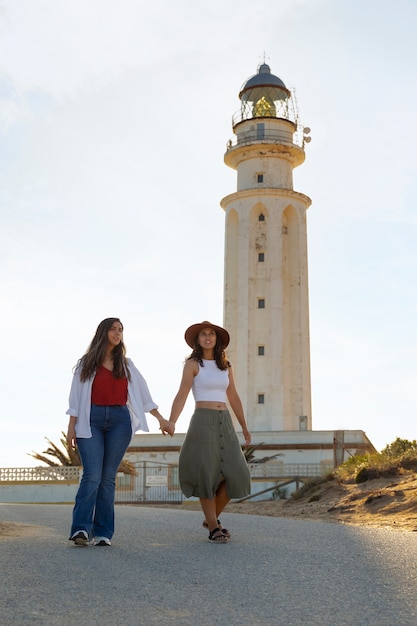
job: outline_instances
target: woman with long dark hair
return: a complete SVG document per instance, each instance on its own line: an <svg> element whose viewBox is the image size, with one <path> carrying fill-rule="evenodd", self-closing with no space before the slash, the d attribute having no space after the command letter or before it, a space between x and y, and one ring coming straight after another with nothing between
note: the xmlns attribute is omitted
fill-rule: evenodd
<svg viewBox="0 0 417 626"><path fill-rule="evenodd" d="M116 474L133 434L138 430L149 431L144 412L149 412L158 419L163 435L170 430L169 422L161 416L151 396L145 380L131 360L126 357L126 350L123 340L123 326L119 318L111 317L103 320L99 325L87 351L79 360L75 369L69 398L67 443L75 449L77 445L83 467L83 473L74 506L70 538L77 545L86 545L91 540L97 546L110 546L114 530L114 499Z"/></svg>
<svg viewBox="0 0 417 626"><path fill-rule="evenodd" d="M195 409L179 456L179 476L182 491L186 497L198 496L205 518L202 525L209 530L209 540L216 543L227 543L231 533L220 524L219 516L231 498L241 498L250 493L250 474L225 401L228 401L242 429L245 445L250 445L251 436L248 430L241 401L236 388L231 365L226 356L225 349L229 343L229 333L221 327L206 321L188 327L184 338L193 351L185 363L179 390L173 402L167 433L173 435L175 428L175 423L182 411L190 390L192 390L195 401Z"/></svg>

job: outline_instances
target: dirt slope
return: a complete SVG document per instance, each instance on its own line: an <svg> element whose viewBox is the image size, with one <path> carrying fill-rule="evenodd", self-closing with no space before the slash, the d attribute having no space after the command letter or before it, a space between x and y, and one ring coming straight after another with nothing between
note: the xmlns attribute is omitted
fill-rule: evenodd
<svg viewBox="0 0 417 626"><path fill-rule="evenodd" d="M314 488L298 500L281 500L258 502L249 501L227 505L226 512L242 513L341 523L346 524L390 528L405 531L417 531L417 473L404 470L402 474L392 477L369 480L361 484L347 484L334 480L322 484Z"/></svg>

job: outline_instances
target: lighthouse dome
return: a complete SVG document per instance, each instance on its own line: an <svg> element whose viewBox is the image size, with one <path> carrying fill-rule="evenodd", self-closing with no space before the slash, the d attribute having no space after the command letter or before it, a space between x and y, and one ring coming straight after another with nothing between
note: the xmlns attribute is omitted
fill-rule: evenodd
<svg viewBox="0 0 417 626"><path fill-rule="evenodd" d="M258 68L257 74L253 75L243 84L238 96L242 102L257 102L260 98L265 97L272 101L284 100L292 95L280 78L272 74L269 65L262 63Z"/></svg>

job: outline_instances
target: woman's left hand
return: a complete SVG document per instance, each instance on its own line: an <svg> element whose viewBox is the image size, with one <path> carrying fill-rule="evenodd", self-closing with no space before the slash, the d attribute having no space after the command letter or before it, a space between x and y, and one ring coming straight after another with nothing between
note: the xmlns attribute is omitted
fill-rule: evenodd
<svg viewBox="0 0 417 626"><path fill-rule="evenodd" d="M243 432L243 436L245 437L245 441L244 445L246 446L250 445L251 441L251 435L247 429L245 429L241 432Z"/></svg>

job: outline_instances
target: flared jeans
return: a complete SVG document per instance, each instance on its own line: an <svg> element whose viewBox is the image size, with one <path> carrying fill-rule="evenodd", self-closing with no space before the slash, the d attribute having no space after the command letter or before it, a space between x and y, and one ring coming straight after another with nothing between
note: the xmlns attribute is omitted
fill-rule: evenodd
<svg viewBox="0 0 417 626"><path fill-rule="evenodd" d="M132 430L130 416L127 406L107 406L91 405L90 421L92 438L77 438L77 445L83 467L83 474L76 497L74 509L70 536L80 530L84 530L88 533L89 538L100 537L112 538L114 531L114 506L115 484L117 471L132 437Z"/></svg>

